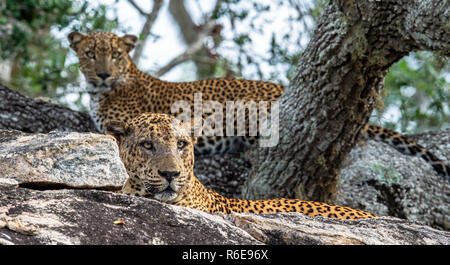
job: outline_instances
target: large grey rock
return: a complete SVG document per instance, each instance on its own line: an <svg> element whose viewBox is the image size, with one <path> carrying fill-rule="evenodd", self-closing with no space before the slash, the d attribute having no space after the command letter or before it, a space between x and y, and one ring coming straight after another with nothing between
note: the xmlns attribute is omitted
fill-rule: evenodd
<svg viewBox="0 0 450 265"><path fill-rule="evenodd" d="M127 177L126 171L118 155L118 147L112 137L100 134L86 133L52 132L48 134L26 134L14 131L0 131L0 177L0 183L15 185L39 187L51 187L95 188L115 190L120 189Z"/></svg>
<svg viewBox="0 0 450 265"><path fill-rule="evenodd" d="M40 191L2 186L0 190L0 244L450 244L450 232L441 231L396 218L388 217L355 221L348 221L323 218L311 218L298 213L268 214L262 215L233 213L229 215L215 215L188 208L169 205L150 199L128 196L105 191L91 190L64 190ZM119 220L123 220L123 224L114 224Z"/></svg>
<svg viewBox="0 0 450 265"><path fill-rule="evenodd" d="M256 244L260 243L243 230L236 227L219 216L209 214L193 209L168 205L153 200L95 190L75 190L35 191L30 189L3 187L0 191L0 228L0 243L8 244ZM123 220L124 224L113 224L119 220Z"/></svg>
<svg viewBox="0 0 450 265"><path fill-rule="evenodd" d="M262 215L248 214L232 214L226 217L233 222L237 227L241 228L257 239L266 244L286 244L343 245L381 245L427 244L450 244L450 232L445 232L397 218L393 217L384 217L354 221L350 220L340 220L321 217L311 218L299 213L280 213L278 214L266 214Z"/></svg>
<svg viewBox="0 0 450 265"><path fill-rule="evenodd" d="M403 155L386 144L370 141L365 144L356 146L349 154L340 173L336 203L362 209L381 215L394 216L420 222L437 228L450 230L450 184L441 176L435 173L431 166L420 158ZM427 148L446 163L450 165L450 129L443 131L418 135L414 137L417 142Z"/></svg>

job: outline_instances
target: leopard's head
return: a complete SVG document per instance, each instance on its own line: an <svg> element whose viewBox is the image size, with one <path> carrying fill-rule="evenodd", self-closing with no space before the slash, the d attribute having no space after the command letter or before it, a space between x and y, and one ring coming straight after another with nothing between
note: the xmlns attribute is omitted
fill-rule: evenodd
<svg viewBox="0 0 450 265"><path fill-rule="evenodd" d="M125 74L133 63L128 53L134 48L138 40L137 36L127 35L120 37L112 33L106 32L94 32L84 35L78 32L73 32L68 35L70 46L78 55L80 68L88 83L88 92L97 92L108 91L116 84L126 80Z"/></svg>
<svg viewBox="0 0 450 265"><path fill-rule="evenodd" d="M189 189L190 178L193 178L194 154L193 148L196 140L194 136L191 136L189 129L186 125L173 117L165 114L146 113L135 117L130 123L126 124L119 122L109 122L106 126L106 132L115 137L119 147L120 156L130 178L134 184L144 191L138 195L152 198L169 203L173 203L179 200L183 197L183 192Z"/></svg>

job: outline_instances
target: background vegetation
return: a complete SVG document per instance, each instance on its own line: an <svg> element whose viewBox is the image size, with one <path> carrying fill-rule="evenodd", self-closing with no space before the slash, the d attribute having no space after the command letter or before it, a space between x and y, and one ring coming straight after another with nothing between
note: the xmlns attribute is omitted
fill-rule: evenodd
<svg viewBox="0 0 450 265"><path fill-rule="evenodd" d="M69 48L65 36L72 30L87 32L99 30L123 34L131 31L119 23L120 11L117 6L124 3L141 17L142 25L138 25L141 48L135 51L132 58L139 63L140 68L163 79L175 69L182 69L181 74L170 77L172 81L223 76L252 79L260 79L288 85L291 76L314 28L316 22L327 1L319 0L308 2L297 0L274 0L270 1L254 0L219 0L212 5L210 1L180 0L159 0L138 2L134 0L89 1L53 0L2 0L0 4L0 82L32 97L43 96L77 109L87 110L87 97L80 84L81 80L75 55ZM407 133L450 128L450 65L447 58L428 52L415 52L392 66L385 80L386 92L383 98L384 105L373 114L371 122ZM153 45L167 36L153 33L154 25L166 13L170 14L173 23L165 26L177 28L180 35L175 39L185 51L177 54L168 50L166 55L172 58L165 64L145 64L145 47Z"/></svg>

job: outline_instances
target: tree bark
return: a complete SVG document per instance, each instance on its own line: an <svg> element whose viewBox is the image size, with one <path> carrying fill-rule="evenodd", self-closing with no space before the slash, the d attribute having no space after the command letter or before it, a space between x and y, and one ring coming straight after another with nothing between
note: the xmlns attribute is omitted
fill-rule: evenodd
<svg viewBox="0 0 450 265"><path fill-rule="evenodd" d="M17 130L32 133L46 133L54 130L63 131L88 132L96 132L95 127L88 114L83 112L74 111L66 107L48 102L38 99L32 99L24 96L0 84L0 129Z"/></svg>
<svg viewBox="0 0 450 265"><path fill-rule="evenodd" d="M244 187L243 196L247 198L291 197L323 201L334 201L338 172L344 159L354 146L360 130L367 122L383 87L383 80L390 66L411 51L424 50L442 51L446 55L450 55L450 38L448 38L448 21L450 21L449 1L387 1L343 1L330 1L323 12L313 36L298 65L295 76L289 87L280 99L280 139L278 145L272 148L260 148L255 151L256 162Z"/></svg>

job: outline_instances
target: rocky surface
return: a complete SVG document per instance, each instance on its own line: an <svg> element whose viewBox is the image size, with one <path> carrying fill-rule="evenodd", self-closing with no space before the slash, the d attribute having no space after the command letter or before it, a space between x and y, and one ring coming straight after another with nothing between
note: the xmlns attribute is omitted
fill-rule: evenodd
<svg viewBox="0 0 450 265"><path fill-rule="evenodd" d="M73 190L39 191L21 188L0 188L0 228L0 243L7 244L256 244L260 243L243 230L235 227L221 217L209 214L192 209L164 204L154 200L123 195L110 192L94 190Z"/></svg>
<svg viewBox="0 0 450 265"><path fill-rule="evenodd" d="M357 158L341 170L341 176L338 188L337 204L343 204L362 209L382 215L394 216L420 222L438 228L450 230L450 193L449 184L439 176L430 173L429 169L414 158L401 157L389 158L389 155L395 156L390 149L371 144L363 150L359 148L354 150L352 156Z"/></svg>
<svg viewBox="0 0 450 265"><path fill-rule="evenodd" d="M209 244L361 244L450 244L450 233L391 217L353 221L346 221L323 218L311 218L298 213L270 214L261 215L247 214L214 215L193 209L164 204L154 200L117 194L112 192L93 190L67 190L39 191L22 188L0 187L0 244Z"/></svg>
<svg viewBox="0 0 450 265"><path fill-rule="evenodd" d="M70 187L75 188L92 188L118 190L127 178L125 169L118 155L118 148L113 138L105 135L90 133L52 132L48 134L26 134L15 131L0 131L0 177L0 183L19 185L24 187L31 186L35 188L41 187L43 189L51 187L56 188Z"/></svg>
<svg viewBox="0 0 450 265"><path fill-rule="evenodd" d="M445 232L397 218L393 217L382 217L374 219L368 219L355 221L330 219L321 217L311 218L301 214L295 213L266 214L262 215L246 214L234 214L227 216L227 219L231 220L234 224L265 244L275 244L342 245L377 245L381 244L385 245L406 244L448 244L450 237L450 232Z"/></svg>
<svg viewBox="0 0 450 265"><path fill-rule="evenodd" d="M110 136L87 133L54 132L47 134L28 134L12 131L2 131L0 137L0 244L450 244L450 232L437 230L419 223L391 217L353 221L345 221L322 218L311 218L298 213L267 214L263 215L246 214L214 215L192 209L164 204L150 199L128 196L115 193L127 176L118 156L117 147ZM221 179L225 191L233 194L243 180L250 161L238 155L226 155L217 161L212 157L199 158L195 169L205 178L210 175L209 183L214 185L214 178ZM425 213L447 218L448 193L443 192L444 200L437 198L427 202L418 201L416 205L433 205L442 211L432 210ZM383 193L369 194L370 190L352 194L357 204L364 206L366 202L382 203ZM390 179L373 176L378 182L391 187ZM428 172L426 164L410 171ZM353 159L348 172L362 172L351 168L359 159ZM394 181L398 185L406 185L400 177ZM392 200L397 203L405 198L394 196ZM440 183L432 175L427 182ZM226 187L226 182L231 179L236 184ZM415 189L414 192L431 192L424 189ZM361 164L368 171L372 170L369 166ZM364 159L363 154L354 157ZM415 182L417 177L408 179ZM228 162L228 167L220 166ZM393 202L386 200L389 205Z"/></svg>
<svg viewBox="0 0 450 265"><path fill-rule="evenodd" d="M222 154L203 156L196 156L195 161L194 172L198 179L207 187L213 189L223 195L228 197L241 198L241 193L240 188L244 183L248 176L251 167L251 163L244 153L228 153L226 154Z"/></svg>
<svg viewBox="0 0 450 265"><path fill-rule="evenodd" d="M336 203L348 205L352 207L359 208L382 215L394 216L418 222L441 229L450 230L450 183L441 176L435 173L431 166L421 159L400 154L389 146L378 142L370 141L366 144L358 145L352 150L341 169ZM418 135L413 137L418 143L427 148L446 163L450 165L450 129L442 131Z"/></svg>

